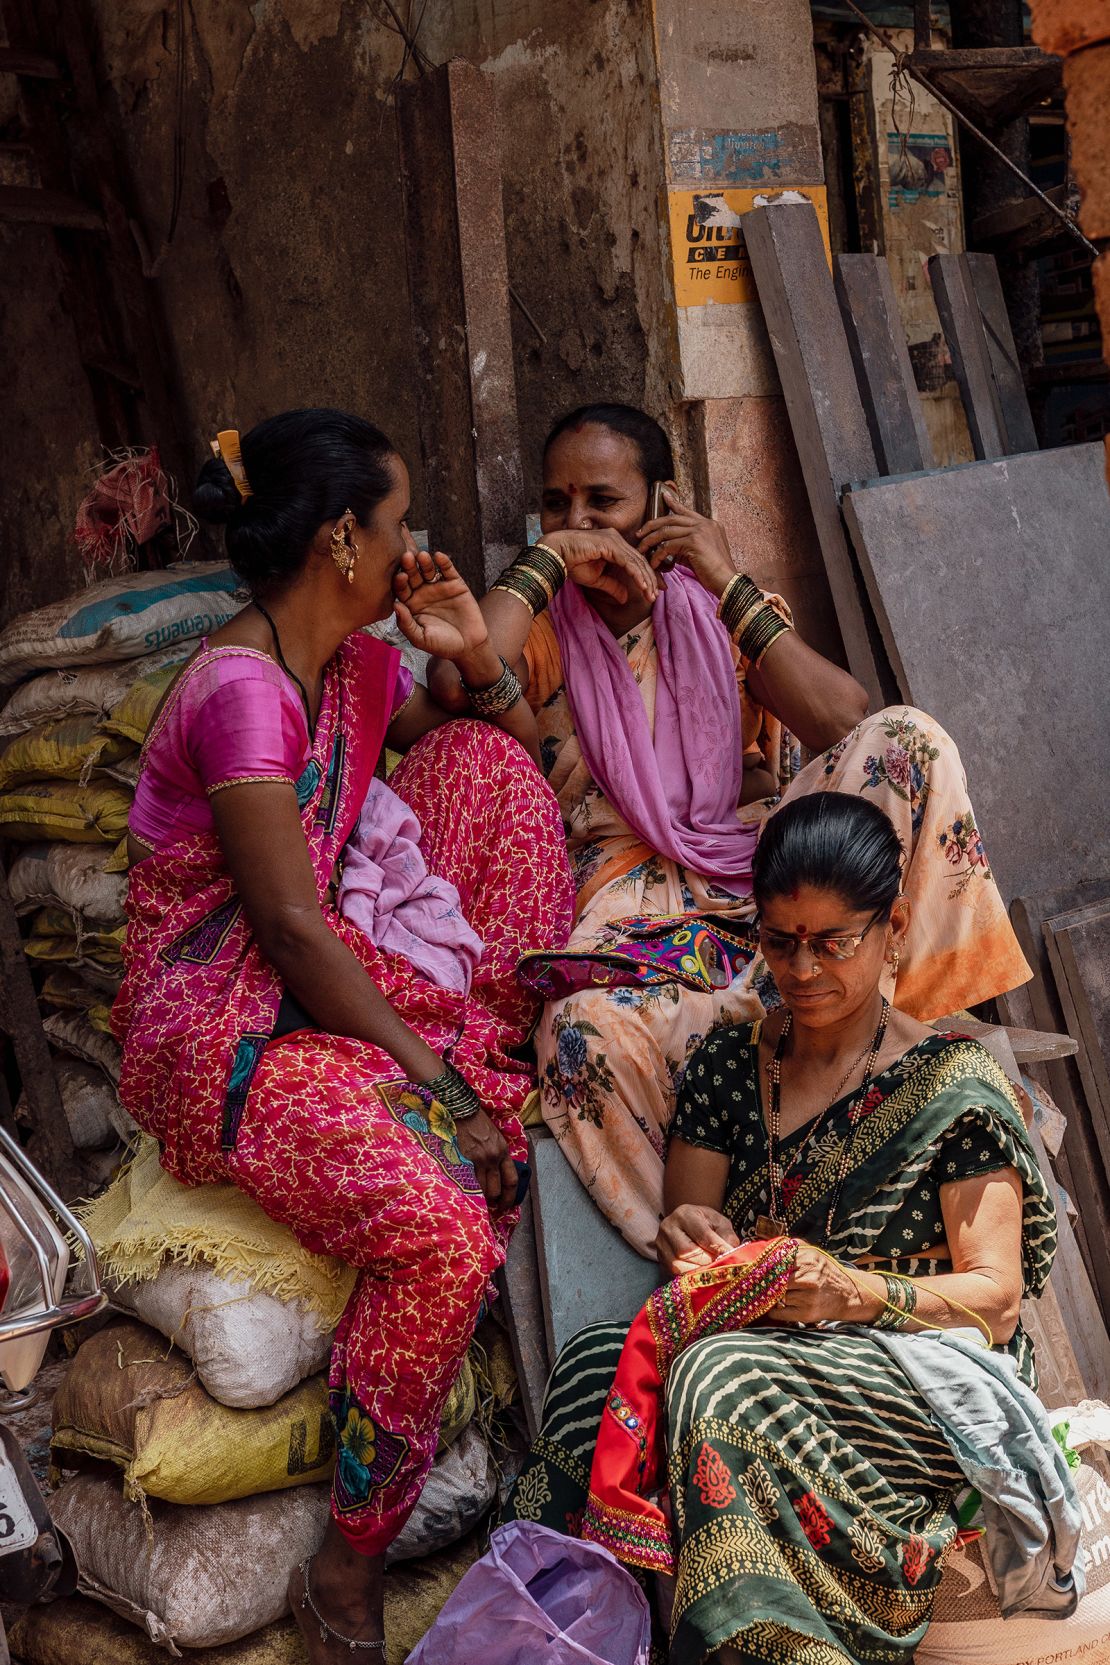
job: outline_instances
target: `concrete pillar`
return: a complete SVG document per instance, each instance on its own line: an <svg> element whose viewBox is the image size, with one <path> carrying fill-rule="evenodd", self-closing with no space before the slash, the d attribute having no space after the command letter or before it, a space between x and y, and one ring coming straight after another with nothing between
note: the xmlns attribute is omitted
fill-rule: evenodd
<svg viewBox="0 0 1110 1665"><path fill-rule="evenodd" d="M840 656L839 634L770 348L739 226L739 215L757 202L787 190L800 192L812 199L823 222L827 220L810 11L807 0L652 0L663 140L661 146L669 242L663 249L676 324L677 362L666 367L685 459L700 488L703 506L726 526L738 565L786 596L807 639L825 652Z"/></svg>

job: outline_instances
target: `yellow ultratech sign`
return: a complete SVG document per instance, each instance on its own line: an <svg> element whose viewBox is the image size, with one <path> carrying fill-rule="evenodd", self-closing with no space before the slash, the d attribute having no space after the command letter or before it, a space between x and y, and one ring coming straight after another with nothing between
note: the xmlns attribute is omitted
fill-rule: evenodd
<svg viewBox="0 0 1110 1665"><path fill-rule="evenodd" d="M756 300L757 290L740 226L740 216L757 204L803 196L814 204L828 256L829 248L826 187L805 185L781 189L733 189L672 191L669 195L669 211L676 303L681 307Z"/></svg>

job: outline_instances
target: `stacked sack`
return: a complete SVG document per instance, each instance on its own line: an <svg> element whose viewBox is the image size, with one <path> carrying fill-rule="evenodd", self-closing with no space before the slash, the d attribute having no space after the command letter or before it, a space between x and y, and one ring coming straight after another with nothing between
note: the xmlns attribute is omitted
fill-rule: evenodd
<svg viewBox="0 0 1110 1665"><path fill-rule="evenodd" d="M231 1184L183 1188L160 1168L156 1142L143 1138L132 1165L84 1212L115 1305L128 1313L84 1340L55 1399L53 1445L56 1466L77 1471L51 1498L52 1514L74 1543L84 1591L142 1626L149 1636L168 1647L215 1647L261 1630L286 1611L286 1585L292 1567L316 1548L327 1521L337 1436L328 1408L326 1371L334 1330L355 1281L351 1267L310 1253ZM498 1475L477 1411L475 1366L468 1357L445 1410L437 1459L416 1510L388 1555L392 1562L431 1554L465 1537L493 1503Z"/></svg>
<svg viewBox="0 0 1110 1665"><path fill-rule="evenodd" d="M120 1053L108 1030L108 1012L121 980L126 880L125 836L143 738L164 691L201 636L221 626L239 609L232 569L220 563L181 563L163 571L125 575L95 584L77 595L17 618L0 633L0 690L11 689L0 715L0 838L11 841L8 881L16 911L30 921L25 950L42 975L40 997L67 1121L90 1187L99 1182L114 1163L113 1149L134 1130L116 1096Z"/></svg>

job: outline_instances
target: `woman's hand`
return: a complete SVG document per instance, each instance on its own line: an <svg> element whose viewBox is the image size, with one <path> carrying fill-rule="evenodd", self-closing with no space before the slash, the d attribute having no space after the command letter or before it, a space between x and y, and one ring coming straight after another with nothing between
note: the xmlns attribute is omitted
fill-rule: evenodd
<svg viewBox="0 0 1110 1665"><path fill-rule="evenodd" d="M487 641L487 627L476 599L447 554L431 555L421 551L405 551L393 581L397 622L404 635L416 647L427 653L455 661L479 648Z"/></svg>
<svg viewBox="0 0 1110 1665"><path fill-rule="evenodd" d="M882 1310L878 1292L882 1289L882 1281L873 1274L858 1273L854 1276L841 1264L810 1245L801 1242L798 1248L794 1271L785 1297L769 1311L762 1322L772 1325L794 1324L813 1325L826 1321L872 1323ZM864 1290L877 1292L872 1296Z"/></svg>
<svg viewBox="0 0 1110 1665"><path fill-rule="evenodd" d="M740 1241L729 1219L717 1210L700 1204L682 1204L665 1217L661 1223L654 1245L661 1266L672 1277L704 1267L723 1254L739 1246Z"/></svg>
<svg viewBox="0 0 1110 1665"><path fill-rule="evenodd" d="M483 1110L456 1125L457 1142L464 1157L473 1164L480 1185L491 1213L498 1216L514 1206L518 1182L518 1174L505 1139L489 1116Z"/></svg>
<svg viewBox="0 0 1110 1665"><path fill-rule="evenodd" d="M719 597L737 571L725 533L717 522L684 505L673 488L668 485L663 494L671 513L646 522L637 535L641 551L657 569L664 563L672 564L682 560L709 592Z"/></svg>
<svg viewBox="0 0 1110 1665"><path fill-rule="evenodd" d="M614 530L606 528L595 530L569 530L544 534L540 540L561 556L567 569L568 578L580 586L598 590L612 597L618 604L624 605L634 592L653 603L659 593L659 582L643 555Z"/></svg>

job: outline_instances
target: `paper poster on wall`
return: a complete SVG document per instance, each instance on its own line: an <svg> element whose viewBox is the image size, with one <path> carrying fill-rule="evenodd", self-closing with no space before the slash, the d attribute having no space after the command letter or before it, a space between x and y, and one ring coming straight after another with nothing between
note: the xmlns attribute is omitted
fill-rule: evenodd
<svg viewBox="0 0 1110 1665"><path fill-rule="evenodd" d="M937 197L947 194L949 175L954 166L951 142L946 133L909 133L887 132L887 149L889 172L889 205L893 208L904 203L914 203L922 197Z"/></svg>
<svg viewBox="0 0 1110 1665"><path fill-rule="evenodd" d="M829 251L826 187L805 185L779 190L726 189L698 191L672 191L668 196L676 304L682 308L757 300L757 291L742 234L741 216L754 207L781 201L810 200L816 211L827 255Z"/></svg>

